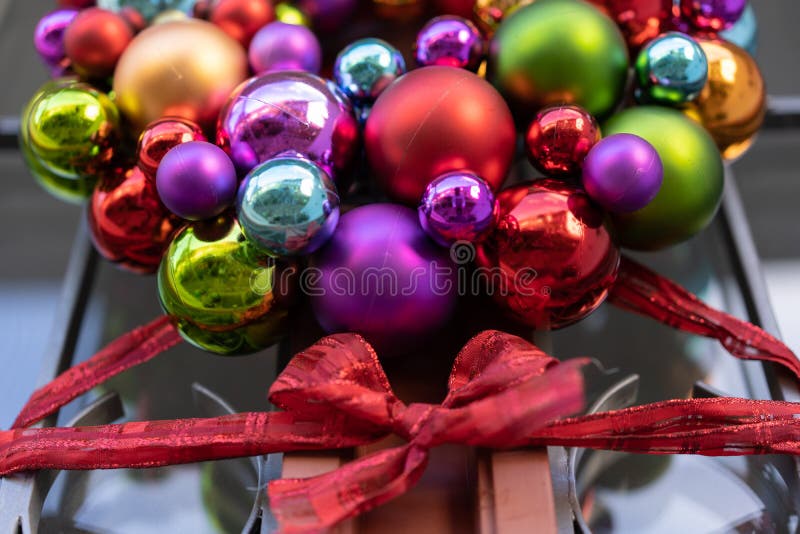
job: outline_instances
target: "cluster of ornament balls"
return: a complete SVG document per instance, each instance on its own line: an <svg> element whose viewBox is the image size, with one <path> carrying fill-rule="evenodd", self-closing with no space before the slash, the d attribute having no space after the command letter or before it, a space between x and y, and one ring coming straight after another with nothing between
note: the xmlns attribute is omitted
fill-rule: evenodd
<svg viewBox="0 0 800 534"><path fill-rule="evenodd" d="M686 0L673 12L672 1L644 2L563 0L453 2L477 23L452 13L429 20L419 32L413 54L419 67L408 72L401 52L376 37L357 40L339 52L329 81L320 77L322 47L308 25L347 19L346 1L332 8L326 0L274 7L265 0L169 1L98 1L100 8L76 0L45 16L36 29L35 46L56 77L37 92L22 114L20 144L33 175L50 191L71 201L89 197L88 214L93 242L103 256L134 272L158 272L160 302L189 341L216 354L241 354L265 348L282 335L299 285L309 297L318 322L327 331L357 331L379 345L398 344L436 330L450 318L457 301L456 273L469 260L447 248L464 241L475 244L475 264L499 279L499 287L484 287L511 316L535 328L560 328L583 318L601 303L616 278L620 247L659 249L689 238L708 224L719 205L723 185L722 154L746 148L763 118L763 82L750 55L712 32L731 26L745 9L720 0ZM341 198L358 163L362 141L370 176L392 203L369 204L340 213ZM502 188L514 161L520 125L528 160L546 177ZM690 20L693 35L669 30L644 42L630 22L655 16L664 31ZM627 91L631 51L634 55L635 91ZM131 134L139 136L135 150L126 149Z"/></svg>

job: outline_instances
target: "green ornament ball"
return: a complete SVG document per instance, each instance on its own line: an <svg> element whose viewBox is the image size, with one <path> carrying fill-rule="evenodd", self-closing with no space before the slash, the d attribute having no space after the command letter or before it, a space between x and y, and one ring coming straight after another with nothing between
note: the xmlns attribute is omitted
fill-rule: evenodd
<svg viewBox="0 0 800 534"><path fill-rule="evenodd" d="M38 90L23 111L20 126L20 139L23 152L35 176L49 189L49 185L58 184L54 189L64 191L65 180L88 181L93 179L111 159L119 139L119 115L116 107L107 95L76 79L65 78L48 82ZM86 190L84 186L77 184L72 190L82 192Z"/></svg>
<svg viewBox="0 0 800 534"><path fill-rule="evenodd" d="M681 112L669 108L652 106L643 106L625 110L611 117L603 126L602 130L605 136L622 133L635 134L650 142L657 150L662 161L664 173L661 189L653 201L642 209L629 214L615 214L611 216L613 230L621 246L638 250L657 250L682 242L705 228L712 220L721 202L724 183L724 173L722 159L714 141L702 127L684 116Z"/></svg>
<svg viewBox="0 0 800 534"><path fill-rule="evenodd" d="M583 0L539 0L516 10L499 26L490 44L489 79L521 114L527 118L546 105L567 103L579 105L597 117L607 117L621 100L627 80L629 63L628 48L622 35L613 21L596 8Z"/></svg>
<svg viewBox="0 0 800 534"><path fill-rule="evenodd" d="M214 220L194 223L185 227L174 239L165 254L158 271L158 289L161 304L166 313L175 319L181 335L195 346L220 355L235 355L252 353L267 348L284 336L288 317L287 291L281 291L288 286L287 272L272 259L258 252L245 238L237 222L229 215Z"/></svg>

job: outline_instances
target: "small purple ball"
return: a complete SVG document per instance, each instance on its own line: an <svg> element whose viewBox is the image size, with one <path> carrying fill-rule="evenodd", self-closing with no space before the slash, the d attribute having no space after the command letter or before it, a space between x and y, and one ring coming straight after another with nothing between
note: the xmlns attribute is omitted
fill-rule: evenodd
<svg viewBox="0 0 800 534"><path fill-rule="evenodd" d="M695 27L705 30L720 31L731 27L740 19L747 5L747 0L681 0L680 5L683 16L689 20Z"/></svg>
<svg viewBox="0 0 800 534"><path fill-rule="evenodd" d="M496 205L494 195L490 187L483 179L468 171L455 171L439 176L428 185L418 208L419 221L422 227L430 237L443 246L449 246L458 241L477 242L492 229L496 221Z"/></svg>
<svg viewBox="0 0 800 534"><path fill-rule="evenodd" d="M318 321L327 332L358 332L380 349L404 347L443 326L451 316L457 299L456 268L447 251L435 245L420 228L416 213L408 207L392 204L370 204L352 210L342 216L333 237L313 258L312 267L319 276L309 277L312 306Z"/></svg>
<svg viewBox="0 0 800 534"><path fill-rule="evenodd" d="M250 44L248 55L250 64L256 75L268 72L294 70L305 71L317 74L320 69L322 58L322 51L319 41L311 30L304 26L284 23L277 21L266 25L257 32Z"/></svg>
<svg viewBox="0 0 800 534"><path fill-rule="evenodd" d="M40 56L47 66L52 68L57 66L66 56L64 45L64 32L78 14L80 10L67 8L54 10L43 16L38 23L34 31L34 45Z"/></svg>
<svg viewBox="0 0 800 534"><path fill-rule="evenodd" d="M416 62L421 66L440 65L467 69L473 72L477 71L483 58L485 46L480 32L472 22L461 17L450 15L433 18L422 28L417 37L415 51Z"/></svg>
<svg viewBox="0 0 800 534"><path fill-rule="evenodd" d="M237 189L237 177L235 167L225 152L214 144L201 141L190 141L176 146L167 152L159 164L156 175L156 186L160 199L169 210L180 217L189 220L204 220L218 215L235 201Z"/></svg>
<svg viewBox="0 0 800 534"><path fill-rule="evenodd" d="M622 133L609 136L598 142L590 151L584 161L582 174L584 187L590 198L609 211L615 213L630 213L643 208L653 200L659 191L663 178L663 169L662 162L656 149L644 139L635 135Z"/></svg>

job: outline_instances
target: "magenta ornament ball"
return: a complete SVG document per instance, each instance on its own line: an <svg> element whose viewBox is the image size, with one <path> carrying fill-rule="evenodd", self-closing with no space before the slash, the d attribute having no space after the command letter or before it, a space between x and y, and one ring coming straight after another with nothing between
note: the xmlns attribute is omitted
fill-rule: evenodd
<svg viewBox="0 0 800 534"><path fill-rule="evenodd" d="M484 57L485 45L482 35L473 23L466 19L452 15L444 15L430 20L420 31L416 39L415 52L415 58L418 65L423 66L437 65L464 68L471 71L477 71Z"/></svg>
<svg viewBox="0 0 800 534"><path fill-rule="evenodd" d="M213 144L201 141L192 141L178 145L170 150L160 162L156 175L156 186L160 199L169 210L181 218L194 221L208 219L219 214L234 203L238 185L235 167L225 152Z"/></svg>
<svg viewBox="0 0 800 534"><path fill-rule="evenodd" d="M349 101L333 84L311 73L295 71L269 73L249 79L234 91L221 113L217 131L217 142L231 157L240 175L244 176L257 165L278 156L302 156L321 166L334 180L350 167L359 145L359 128Z"/></svg>
<svg viewBox="0 0 800 534"><path fill-rule="evenodd" d="M453 312L457 300L456 265L451 261L448 251L434 244L421 228L415 211L408 207L392 204L370 204L352 210L342 216L331 240L313 257L311 267L318 276L309 277L309 292L316 319L327 332L357 332L380 349L394 349L420 340L446 323Z"/></svg>
<svg viewBox="0 0 800 534"><path fill-rule="evenodd" d="M58 65L66 56L64 44L64 33L66 29L72 22L80 11L76 9L65 8L52 11L42 17L38 23L34 31L34 45L39 55L46 65L52 68Z"/></svg>
<svg viewBox="0 0 800 534"><path fill-rule="evenodd" d="M591 149L584 161L582 178L585 190L593 201L613 213L630 213L646 207L659 192L664 174L662 162L656 149L647 140L635 135L622 133L605 137Z"/></svg>
<svg viewBox="0 0 800 534"><path fill-rule="evenodd" d="M495 225L497 213L495 198L490 186L478 176L468 171L454 171L443 175L435 179L428 185L418 208L418 213L421 226L432 239L443 246L449 246L458 241L476 242L481 240Z"/></svg>
<svg viewBox="0 0 800 534"><path fill-rule="evenodd" d="M304 71L317 74L320 69L322 58L322 52L320 43L312 31L305 26L285 23L277 21L268 24L261 28L255 35L249 46L248 56L251 67L256 74L278 71Z"/></svg>

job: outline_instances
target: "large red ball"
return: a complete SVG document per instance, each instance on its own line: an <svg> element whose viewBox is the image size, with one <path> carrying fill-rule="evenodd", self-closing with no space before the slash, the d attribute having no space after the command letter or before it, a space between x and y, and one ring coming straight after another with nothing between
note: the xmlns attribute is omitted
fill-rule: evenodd
<svg viewBox="0 0 800 534"><path fill-rule="evenodd" d="M64 35L64 44L66 55L70 59L75 70L81 75L100 78L111 76L119 58L134 36L133 31L125 19L116 13L98 8L91 8L81 11L67 28Z"/></svg>
<svg viewBox="0 0 800 534"><path fill-rule="evenodd" d="M479 245L476 258L479 268L476 276L483 276L488 282L488 290L496 301L515 319L537 329L554 329L564 327L585 317L601 304L616 279L620 258L619 250L605 227L603 212L591 203L585 192L563 182L549 179L511 187L498 194L500 221L494 234Z"/></svg>
<svg viewBox="0 0 800 534"><path fill-rule="evenodd" d="M247 49L254 35L265 25L275 20L274 8L269 0L218 0L211 8L209 20L216 25L241 44Z"/></svg>
<svg viewBox="0 0 800 534"><path fill-rule="evenodd" d="M509 169L515 150L516 133L512 115L503 98L489 83L469 71L451 67L431 66L417 69L401 77L381 94L371 111L365 127L365 143L368 158L377 178L391 198L409 204L418 204L429 182L448 171L469 170L483 178L495 191L501 186Z"/></svg>
<svg viewBox="0 0 800 534"><path fill-rule="evenodd" d="M91 236L95 246L102 256L128 270L140 273L152 273L157 269L164 253L182 223L163 206L158 198L155 187L137 166L125 173L104 178L93 193L87 212Z"/></svg>

